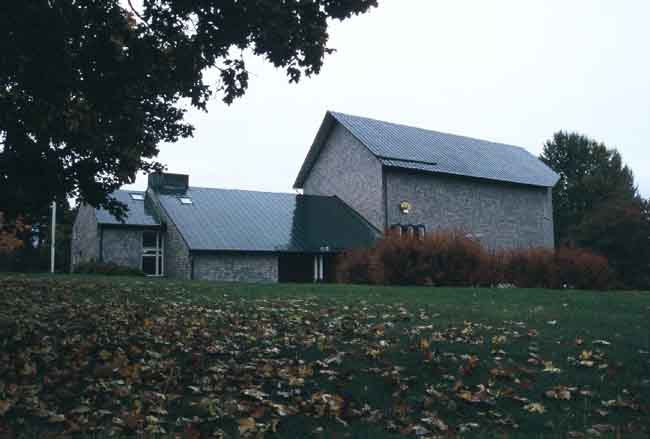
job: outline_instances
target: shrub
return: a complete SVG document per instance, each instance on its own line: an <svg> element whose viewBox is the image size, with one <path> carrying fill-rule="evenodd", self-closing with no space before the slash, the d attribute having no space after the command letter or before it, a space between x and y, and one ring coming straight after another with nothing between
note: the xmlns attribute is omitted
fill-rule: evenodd
<svg viewBox="0 0 650 439"><path fill-rule="evenodd" d="M478 241L467 237L459 231L449 233L437 232L426 235L422 241L422 250L420 260L420 269L426 273L431 285L439 285L460 286L477 283L479 276L479 270L487 257L486 253Z"/></svg>
<svg viewBox="0 0 650 439"><path fill-rule="evenodd" d="M613 272L608 263L607 258L583 249L567 248L561 248L556 253L557 276L560 284L568 287L582 289L606 289L610 288L614 285L615 279Z"/></svg>
<svg viewBox="0 0 650 439"><path fill-rule="evenodd" d="M490 254L477 240L469 238L460 231L430 233L423 238L398 236L392 233L376 243L373 248L347 252L337 258L337 281L345 283L365 283L395 285L476 286L494 286L505 283L524 288L555 288L606 289L613 285L614 277L606 258L582 249L565 248L557 250L539 248L503 251Z"/></svg>
<svg viewBox="0 0 650 439"><path fill-rule="evenodd" d="M378 242L373 249L349 251L339 257L337 263L337 281L347 283L365 283L399 285L448 285L459 286L478 283L481 278L485 276L481 271L489 257L478 241L466 237L460 232L445 233L439 232L428 234L422 239L415 237L406 237L390 234Z"/></svg>
<svg viewBox="0 0 650 439"><path fill-rule="evenodd" d="M370 280L375 276L371 276L371 257L372 249L361 249L359 250L351 250L342 254L337 256L335 263L336 269L336 282L343 283L363 284L374 283Z"/></svg>
<svg viewBox="0 0 650 439"><path fill-rule="evenodd" d="M127 276L144 276L144 274L141 270L129 267L110 262L105 263L103 262L96 262L92 261L79 264L74 267L74 272L82 274L99 274L104 275Z"/></svg>
<svg viewBox="0 0 650 439"><path fill-rule="evenodd" d="M522 288L557 288L559 285L557 281L557 268L555 259L554 250L537 248L538 249L530 249L514 250L501 252L500 258L501 260L504 281L515 285Z"/></svg>

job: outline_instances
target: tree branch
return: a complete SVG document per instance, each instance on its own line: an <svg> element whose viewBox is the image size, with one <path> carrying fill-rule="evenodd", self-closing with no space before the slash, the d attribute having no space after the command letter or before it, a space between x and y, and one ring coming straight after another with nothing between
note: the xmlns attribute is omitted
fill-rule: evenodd
<svg viewBox="0 0 650 439"><path fill-rule="evenodd" d="M146 21L135 8L133 5L131 0L127 0L127 2L131 10L147 27L152 30L148 23Z"/></svg>

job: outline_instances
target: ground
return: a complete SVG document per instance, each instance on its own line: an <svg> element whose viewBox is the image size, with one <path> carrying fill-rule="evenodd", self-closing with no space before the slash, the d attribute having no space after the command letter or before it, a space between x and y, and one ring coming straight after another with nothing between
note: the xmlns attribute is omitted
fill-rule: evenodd
<svg viewBox="0 0 650 439"><path fill-rule="evenodd" d="M650 293L373 287L332 285L233 285L103 277L3 275L0 279L0 437L171 437L278 438L509 437L607 437L648 437L650 421Z"/></svg>

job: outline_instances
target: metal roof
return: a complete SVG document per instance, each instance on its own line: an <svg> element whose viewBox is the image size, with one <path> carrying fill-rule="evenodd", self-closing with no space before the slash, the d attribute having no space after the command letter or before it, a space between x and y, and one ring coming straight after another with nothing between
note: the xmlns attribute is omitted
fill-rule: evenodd
<svg viewBox="0 0 650 439"><path fill-rule="evenodd" d="M381 233L339 199L335 197L311 196L292 194L190 187L184 194L157 194L161 205L178 229L191 250L208 251L257 251L280 252L321 252L325 246L332 252L352 248L369 246ZM182 204L180 198L191 198L192 204Z"/></svg>
<svg viewBox="0 0 650 439"><path fill-rule="evenodd" d="M147 201L134 200L130 194L136 194L141 195L146 198L146 192L121 190L116 190L109 196L124 204L128 207L128 212L124 222L121 222L105 209L101 208L96 209L97 220L99 224L109 225L144 226L159 226L160 223L152 208L150 209Z"/></svg>
<svg viewBox="0 0 650 439"><path fill-rule="evenodd" d="M362 144L386 166L428 172L443 173L536 186L551 187L557 183L559 176L536 157L523 148L519 147L439 132L334 112L328 112L295 183L295 187L302 187L334 123L338 122L354 135Z"/></svg>

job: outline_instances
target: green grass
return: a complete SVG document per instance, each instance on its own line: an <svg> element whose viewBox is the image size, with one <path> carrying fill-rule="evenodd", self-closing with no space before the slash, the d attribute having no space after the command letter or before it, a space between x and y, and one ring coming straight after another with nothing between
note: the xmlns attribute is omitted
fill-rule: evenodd
<svg viewBox="0 0 650 439"><path fill-rule="evenodd" d="M588 437L598 432L604 437L648 437L650 421L650 293L641 292L601 292L510 289L424 288L329 285L262 285L179 282L157 279L80 276L37 276L7 275L0 277L0 415L3 402L11 406L0 419L0 430L34 438L44 431L92 437L137 435L147 431L164 436L183 431L186 437L255 437L266 429L265 437L379 438L420 437ZM568 401L546 395L553 388Z"/></svg>

